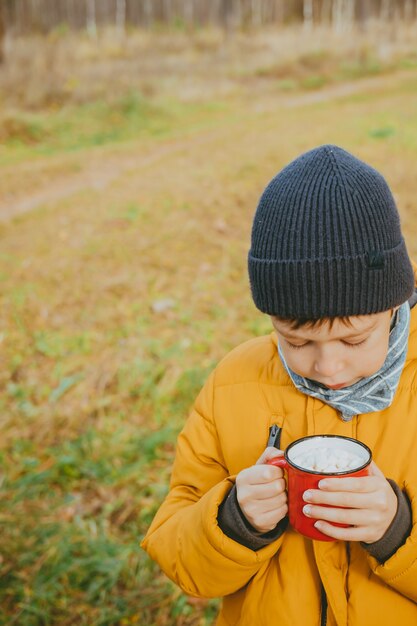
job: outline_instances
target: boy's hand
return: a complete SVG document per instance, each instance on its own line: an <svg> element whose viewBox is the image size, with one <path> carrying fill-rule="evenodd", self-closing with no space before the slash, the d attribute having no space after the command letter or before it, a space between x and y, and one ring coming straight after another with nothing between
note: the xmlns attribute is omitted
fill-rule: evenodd
<svg viewBox="0 0 417 626"><path fill-rule="evenodd" d="M381 539L390 525L396 513L398 504L397 498L389 483L373 461L370 466L370 475L362 477L330 478L320 481L319 490L309 490L304 493L304 500L309 503L302 511L309 517L321 520L314 524L320 531L338 540L372 543ZM336 522L350 524L348 528L335 527L327 522ZM345 508L330 508L319 506L325 504L331 507L347 507Z"/></svg>
<svg viewBox="0 0 417 626"><path fill-rule="evenodd" d="M278 456L282 456L284 452L268 446L255 465L241 471L236 477L237 499L242 512L252 527L263 534L271 530L288 514L286 486L282 469L271 465L265 465L266 461Z"/></svg>

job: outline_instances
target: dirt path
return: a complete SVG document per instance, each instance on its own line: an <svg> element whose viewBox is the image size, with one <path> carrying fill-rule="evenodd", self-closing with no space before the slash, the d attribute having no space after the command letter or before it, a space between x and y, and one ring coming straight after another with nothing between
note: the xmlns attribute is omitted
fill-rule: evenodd
<svg viewBox="0 0 417 626"><path fill-rule="evenodd" d="M144 170L166 158L182 152L191 145L196 146L213 141L222 136L224 129L220 128L201 131L197 136L193 134L189 138L177 140L167 140L164 144L160 144L145 155L139 153L122 156L97 155L81 172L58 176L31 194L16 194L0 201L0 222L7 223L15 217L29 212L41 206L52 204L72 196L85 190L97 190L102 192L121 176L130 171ZM292 97L273 94L261 94L247 107L251 113L269 113L283 109L293 109L344 98L356 94L391 89L405 80L415 77L415 73L405 71L390 75L380 76L332 86L318 91L291 96ZM239 116L234 123L238 126L242 124Z"/></svg>

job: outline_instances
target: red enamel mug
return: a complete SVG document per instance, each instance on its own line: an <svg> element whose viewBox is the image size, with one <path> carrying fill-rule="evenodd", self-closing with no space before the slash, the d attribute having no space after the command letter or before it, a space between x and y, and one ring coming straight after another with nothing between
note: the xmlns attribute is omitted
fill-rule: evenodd
<svg viewBox="0 0 417 626"><path fill-rule="evenodd" d="M287 475L287 481L289 520L292 527L301 534L312 539L326 541L334 541L334 539L319 531L313 524L318 520L304 516L303 507L307 504L303 499L304 492L309 489L318 489L319 480L329 477L359 477L368 475L372 456L371 450L362 442L348 437L333 435L315 435L305 437L294 441L285 449L284 456L271 459L266 463L286 469ZM330 461L336 457L338 466L343 468L349 463L345 460L350 458L350 467L340 470L330 463L325 470L324 466L330 457ZM320 459L324 459L321 463L322 467L319 472L311 468L314 461L320 467ZM335 526L346 527L347 525L334 522Z"/></svg>

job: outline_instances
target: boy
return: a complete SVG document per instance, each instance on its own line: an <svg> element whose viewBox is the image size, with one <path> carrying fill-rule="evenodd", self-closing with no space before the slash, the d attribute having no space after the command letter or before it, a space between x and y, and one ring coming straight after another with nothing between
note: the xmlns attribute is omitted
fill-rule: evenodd
<svg viewBox="0 0 417 626"><path fill-rule="evenodd" d="M179 439L169 494L156 516L142 545L187 595L224 597L217 626L336 626L388 626L395 622L404 626L417 625L417 313L414 275L401 232L395 201L383 177L372 168L337 146L321 146L296 158L271 181L261 197L254 220L248 263L252 295L257 308L271 316L275 333L243 343L222 360L203 387ZM328 479L304 495L304 513L317 520L317 527L336 541L313 541L295 532L287 523L287 499L283 470L265 463L298 437L328 433L356 438L371 447L374 459L369 477ZM335 527L332 522L343 522L349 527Z"/></svg>

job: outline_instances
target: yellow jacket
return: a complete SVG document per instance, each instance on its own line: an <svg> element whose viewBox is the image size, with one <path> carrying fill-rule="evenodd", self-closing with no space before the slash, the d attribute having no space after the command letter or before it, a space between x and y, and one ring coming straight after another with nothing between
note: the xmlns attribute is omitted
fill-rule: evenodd
<svg viewBox="0 0 417 626"><path fill-rule="evenodd" d="M295 388L280 362L274 334L246 342L227 355L211 375L200 393L190 416L179 438L169 494L157 514L142 544L146 551L187 594L206 597L224 597L217 626L319 626L321 606L320 594L322 581L328 600L327 626L417 626L417 305L412 309L409 345L406 362L393 403L384 411L359 415L346 424L338 418L334 409L318 400L302 394ZM330 433L357 438L367 444L373 452L374 460L387 477L394 479L407 494L412 506L413 529L405 544L382 565L355 542L317 542L304 538L289 527L279 539L255 552L226 537L217 524L218 507L233 485L235 476L243 469L254 464L265 448L269 429L274 423L282 427L281 447L285 448L293 440L308 435Z"/></svg>

